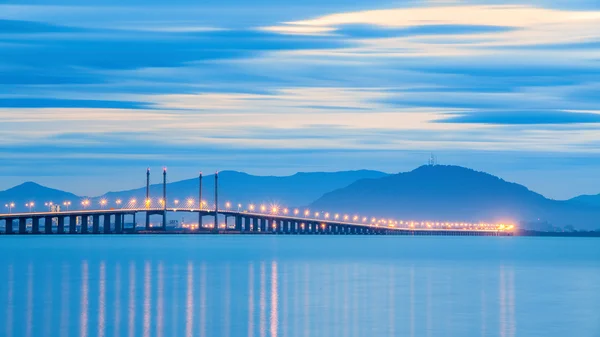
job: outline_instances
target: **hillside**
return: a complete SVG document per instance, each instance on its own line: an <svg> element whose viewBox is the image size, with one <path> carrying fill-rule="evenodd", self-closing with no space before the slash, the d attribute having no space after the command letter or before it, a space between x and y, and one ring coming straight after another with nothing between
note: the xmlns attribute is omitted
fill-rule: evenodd
<svg viewBox="0 0 600 337"><path fill-rule="evenodd" d="M44 203L46 202L61 203L67 200L78 200L81 198L74 194L56 189L46 187L33 182L26 182L11 188L4 191L0 191L0 202L3 208L2 212L7 211L4 206L8 203L14 203L15 205L12 211L24 211L29 209L24 205L31 202L35 204L34 208L39 211L44 210Z"/></svg>
<svg viewBox="0 0 600 337"><path fill-rule="evenodd" d="M594 229L599 228L600 212L593 207L548 199L518 184L508 182L489 174L457 166L422 166L412 171L374 179L366 179L358 181L346 187L327 193L309 206L314 209L333 210L337 212L360 213L370 216L390 217L409 220L455 221L486 221L539 222L546 221L555 226Z"/></svg>

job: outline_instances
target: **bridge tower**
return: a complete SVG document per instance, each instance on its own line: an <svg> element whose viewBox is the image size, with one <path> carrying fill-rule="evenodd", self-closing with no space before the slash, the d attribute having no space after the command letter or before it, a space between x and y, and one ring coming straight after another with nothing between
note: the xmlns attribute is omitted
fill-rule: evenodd
<svg viewBox="0 0 600 337"><path fill-rule="evenodd" d="M219 171L215 172L215 191L214 189L215 196L215 209L214 224L215 224L213 229L216 233L217 232L219 231L218 216L218 172Z"/></svg>
<svg viewBox="0 0 600 337"><path fill-rule="evenodd" d="M198 225L198 230L199 232L202 228L202 203L202 172L199 172L199 191L198 198L199 196L198 203L199 208Z"/></svg>
<svg viewBox="0 0 600 337"><path fill-rule="evenodd" d="M146 215L146 219L145 230L149 230L150 228L150 223L149 219L150 215L149 213L150 203L150 168L147 168L146 178L146 198L144 202L145 206L146 210L147 208Z"/></svg>
<svg viewBox="0 0 600 337"><path fill-rule="evenodd" d="M163 213L162 211L163 220L162 229L166 231L167 213L167 187L166 183L167 179L167 169L165 166L163 169Z"/></svg>

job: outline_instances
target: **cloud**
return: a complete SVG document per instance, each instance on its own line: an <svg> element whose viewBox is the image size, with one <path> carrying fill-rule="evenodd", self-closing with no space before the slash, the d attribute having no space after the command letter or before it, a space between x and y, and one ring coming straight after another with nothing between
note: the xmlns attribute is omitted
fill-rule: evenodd
<svg viewBox="0 0 600 337"><path fill-rule="evenodd" d="M23 98L0 98L0 108L98 108L121 109L135 109L148 108L147 104L140 102L119 101L109 100L93 100L71 99L45 98L31 98L27 97Z"/></svg>
<svg viewBox="0 0 600 337"><path fill-rule="evenodd" d="M439 122L452 123L466 123L504 125L522 125L545 124L586 124L591 123L596 124L600 123L600 112L593 113L591 112L575 112L555 110L533 111L475 111L468 113L461 113L454 116L444 118Z"/></svg>

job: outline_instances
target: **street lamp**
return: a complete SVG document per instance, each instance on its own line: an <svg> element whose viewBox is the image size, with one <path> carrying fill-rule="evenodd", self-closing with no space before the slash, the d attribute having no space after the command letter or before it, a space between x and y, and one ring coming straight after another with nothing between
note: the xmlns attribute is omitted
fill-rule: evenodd
<svg viewBox="0 0 600 337"><path fill-rule="evenodd" d="M122 200L121 199L117 199L116 202L116 203L119 207L122 203Z"/></svg>
<svg viewBox="0 0 600 337"><path fill-rule="evenodd" d="M238 204L238 212L240 212L242 205L243 204Z"/></svg>
<svg viewBox="0 0 600 337"><path fill-rule="evenodd" d="M63 202L63 204L66 208L67 212L69 208L69 207L71 204L71 202L70 201L67 201Z"/></svg>
<svg viewBox="0 0 600 337"><path fill-rule="evenodd" d="M25 206L29 208L29 212L32 212L32 209L34 206L35 205L34 202L28 202L30 203L26 203Z"/></svg>
<svg viewBox="0 0 600 337"><path fill-rule="evenodd" d="M15 206L14 202L12 202L4 205L8 208L10 214L12 212L12 208Z"/></svg>
<svg viewBox="0 0 600 337"><path fill-rule="evenodd" d="M174 202L174 203L177 208L178 203L179 205L179 200L177 199L175 199Z"/></svg>
<svg viewBox="0 0 600 337"><path fill-rule="evenodd" d="M43 204L49 208L49 211L52 211L53 202L46 202Z"/></svg>
<svg viewBox="0 0 600 337"><path fill-rule="evenodd" d="M107 202L107 201L106 199L102 199L101 201L100 199L100 204L102 209L106 206Z"/></svg>
<svg viewBox="0 0 600 337"><path fill-rule="evenodd" d="M86 199L81 202L81 203L84 209L88 208L86 207L89 206L90 202L88 199L87 199Z"/></svg>
<svg viewBox="0 0 600 337"><path fill-rule="evenodd" d="M226 202L226 205L225 205L228 211L230 209L231 205L231 203L230 202Z"/></svg>

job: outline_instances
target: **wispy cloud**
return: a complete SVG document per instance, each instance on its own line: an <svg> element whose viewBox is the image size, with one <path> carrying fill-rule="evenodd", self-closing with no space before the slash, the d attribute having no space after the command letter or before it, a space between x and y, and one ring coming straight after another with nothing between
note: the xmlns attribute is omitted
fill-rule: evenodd
<svg viewBox="0 0 600 337"><path fill-rule="evenodd" d="M213 0L201 2L182 0L175 5L153 0L141 5L94 1L78 6L0 5L0 152L11 164L2 168L5 176L20 175L17 166L49 167L65 161L108 167L117 162L132 166L169 161L182 167L205 165L250 167L258 171L321 168L359 168L366 161L388 169L422 162L416 159L430 151L450 153L455 163L469 165L472 153L487 153L486 161L501 164L495 153L509 161L533 155L545 157L596 156L600 143L598 113L600 82L600 13L594 1L560 3L551 0L495 5L481 1L413 1L400 4L382 0L359 4L341 1L326 4L313 0L295 4L270 0L232 6Z"/></svg>

